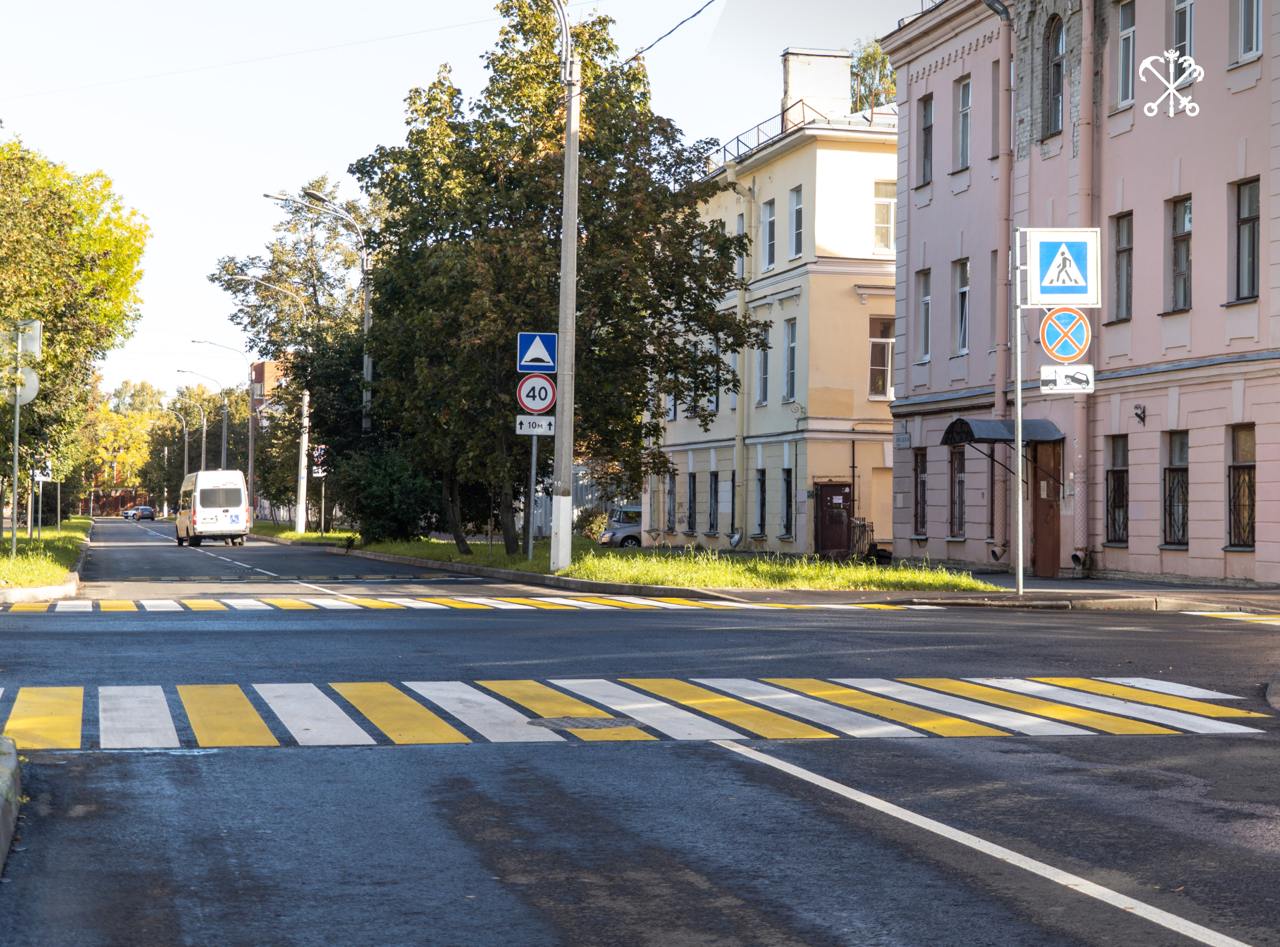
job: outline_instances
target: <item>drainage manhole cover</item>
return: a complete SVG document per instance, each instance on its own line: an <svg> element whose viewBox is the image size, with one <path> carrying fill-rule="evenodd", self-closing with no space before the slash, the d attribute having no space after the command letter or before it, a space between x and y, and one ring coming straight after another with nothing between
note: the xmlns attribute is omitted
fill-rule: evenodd
<svg viewBox="0 0 1280 947"><path fill-rule="evenodd" d="M534 719L527 721L531 725L556 730L589 729L609 729L641 725L635 720L623 717L555 717Z"/></svg>

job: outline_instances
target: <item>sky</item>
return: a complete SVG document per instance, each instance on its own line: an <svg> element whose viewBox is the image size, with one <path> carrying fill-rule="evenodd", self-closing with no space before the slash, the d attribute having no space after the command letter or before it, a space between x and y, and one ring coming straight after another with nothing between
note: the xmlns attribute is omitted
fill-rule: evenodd
<svg viewBox="0 0 1280 947"><path fill-rule="evenodd" d="M228 319L230 298L206 280L220 256L251 254L267 243L280 210L261 195L296 188L321 173L341 183L342 197L359 196L346 167L378 146L403 141L403 101L410 88L428 84L445 61L466 95L477 94L486 79L479 56L492 45L499 24L491 0L367 0L359 5L342 0L224 0L217 4L176 4L169 0L62 0L58 3L7 5L0 59L0 139L15 138L75 171L104 170L126 203L144 214L153 232L143 262L141 318L132 337L100 366L107 391L125 379L146 380L170 392L182 384L213 383L177 370L197 371L226 386L245 381L244 339ZM656 111L672 117L690 138L730 138L777 113L781 94L780 53L785 46L843 48L894 29L898 18L920 10L922 0L719 0L647 54ZM614 37L624 55L650 43L700 6L704 0L569 0L575 21L598 11L615 19ZM213 340L237 352L192 343L195 339Z"/></svg>

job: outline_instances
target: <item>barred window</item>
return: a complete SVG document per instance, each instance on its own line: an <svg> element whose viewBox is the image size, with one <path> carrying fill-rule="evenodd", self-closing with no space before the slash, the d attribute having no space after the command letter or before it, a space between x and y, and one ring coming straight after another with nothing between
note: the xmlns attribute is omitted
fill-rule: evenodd
<svg viewBox="0 0 1280 947"><path fill-rule="evenodd" d="M1229 546L1251 548L1255 545L1255 478L1256 446L1254 424L1236 425L1231 428L1231 462L1229 470L1229 521L1230 525Z"/></svg>
<svg viewBox="0 0 1280 947"><path fill-rule="evenodd" d="M963 538L965 534L965 452L963 446L957 446L950 449L950 496L949 537Z"/></svg>
<svg viewBox="0 0 1280 947"><path fill-rule="evenodd" d="M925 448L916 448L913 453L914 508L913 517L913 534L917 536L927 536L927 453Z"/></svg>
<svg viewBox="0 0 1280 947"><path fill-rule="evenodd" d="M1163 494L1163 540L1166 545L1185 546L1188 541L1188 503L1189 481L1188 459L1189 455L1188 431L1172 431L1167 433L1167 461L1164 471Z"/></svg>
<svg viewBox="0 0 1280 947"><path fill-rule="evenodd" d="M687 489L688 493L687 506L687 516L686 529L690 532L695 532L697 525L696 500L697 494L697 480L696 473L690 472L687 475Z"/></svg>
<svg viewBox="0 0 1280 947"><path fill-rule="evenodd" d="M1128 496L1129 490L1128 451L1128 439L1126 435L1108 437L1106 481L1106 538L1109 543L1127 544L1129 537Z"/></svg>
<svg viewBox="0 0 1280 947"><path fill-rule="evenodd" d="M794 518L794 501L793 468L783 468L782 472L783 512L782 535L787 536L793 536Z"/></svg>
<svg viewBox="0 0 1280 947"><path fill-rule="evenodd" d="M710 471L708 478L709 495L707 531L713 533L718 532L719 510L719 473L715 471Z"/></svg>
<svg viewBox="0 0 1280 947"><path fill-rule="evenodd" d="M676 472L670 471L667 477L666 502L666 532L675 532L676 522Z"/></svg>

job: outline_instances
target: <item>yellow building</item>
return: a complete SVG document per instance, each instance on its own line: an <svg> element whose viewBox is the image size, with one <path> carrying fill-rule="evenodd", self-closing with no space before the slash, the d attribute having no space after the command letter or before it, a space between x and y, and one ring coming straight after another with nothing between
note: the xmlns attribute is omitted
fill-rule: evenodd
<svg viewBox="0 0 1280 947"><path fill-rule="evenodd" d="M781 113L723 147L710 174L734 184L705 207L706 216L723 221L729 232L751 235L751 251L738 265L748 287L722 302L770 325L768 350L726 355L741 377L741 393L720 395L715 422L706 431L669 403L663 445L676 473L647 479L643 518L646 544L731 548L760 551L842 554L871 538L887 549L892 543L892 425L890 413L895 280L893 224L897 173L896 113L891 105L872 113L850 114L850 54L846 51L788 49L782 54L784 85Z"/></svg>

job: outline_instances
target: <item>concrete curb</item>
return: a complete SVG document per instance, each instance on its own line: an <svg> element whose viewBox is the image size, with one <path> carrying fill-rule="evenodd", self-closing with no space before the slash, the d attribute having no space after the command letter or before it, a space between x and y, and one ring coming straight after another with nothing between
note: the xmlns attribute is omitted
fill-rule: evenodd
<svg viewBox="0 0 1280 947"><path fill-rule="evenodd" d="M253 540L266 542L279 545L316 547L319 548L340 548L341 544L334 542L302 542L294 540L286 540L270 536L250 532L246 538Z"/></svg>
<svg viewBox="0 0 1280 947"><path fill-rule="evenodd" d="M0 869L2 869L15 833L21 797L21 775L17 751L14 742L6 737L0 737Z"/></svg>
<svg viewBox="0 0 1280 947"><path fill-rule="evenodd" d="M80 588L80 571L87 556L92 539L92 525L75 563L65 581L59 585L36 587L22 587L8 588L0 590L0 603L9 604L28 602L44 602L76 597Z"/></svg>

